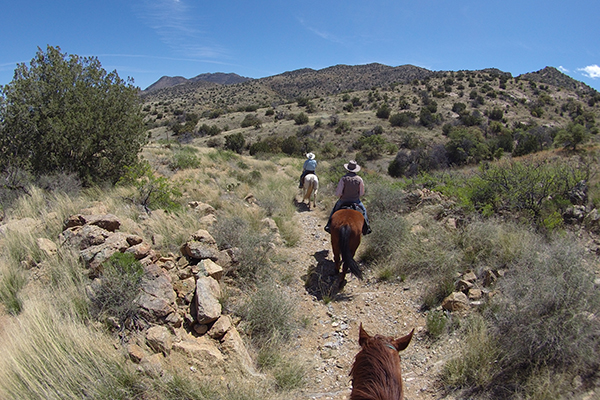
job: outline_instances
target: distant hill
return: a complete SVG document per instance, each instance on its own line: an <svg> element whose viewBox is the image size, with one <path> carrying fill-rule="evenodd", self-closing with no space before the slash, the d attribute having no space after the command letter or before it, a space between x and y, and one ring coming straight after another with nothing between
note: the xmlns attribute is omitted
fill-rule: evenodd
<svg viewBox="0 0 600 400"><path fill-rule="evenodd" d="M572 78L553 67L547 67L536 72L533 72L520 75L520 78L539 83L547 84L572 90L588 92L594 91L595 90L583 83Z"/></svg>
<svg viewBox="0 0 600 400"><path fill-rule="evenodd" d="M189 83L202 82L217 83L215 84L228 85L242 83L252 79L251 78L243 77L234 73L222 73L204 73L189 79L179 76L172 77L166 76L161 77L159 80L146 88L145 92L168 88L179 85Z"/></svg>

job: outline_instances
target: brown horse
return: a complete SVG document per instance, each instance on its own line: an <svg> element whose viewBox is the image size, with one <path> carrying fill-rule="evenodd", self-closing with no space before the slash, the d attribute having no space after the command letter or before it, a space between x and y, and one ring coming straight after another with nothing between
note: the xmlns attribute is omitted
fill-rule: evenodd
<svg viewBox="0 0 600 400"><path fill-rule="evenodd" d="M359 342L361 349L356 356L350 374L352 378L352 391L349 400L403 400L404 396L399 352L405 349L411 341L414 329L407 335L397 339L380 335L370 336L363 328L361 322L359 330Z"/></svg>
<svg viewBox="0 0 600 400"><path fill-rule="evenodd" d="M335 265L339 276L338 279L339 289L342 289L346 282L344 277L349 271L362 280L362 272L358 264L354 259L355 252L360 244L364 219L362 213L353 209L340 209L332 215L330 228L332 249L333 251ZM343 263L342 271L340 273L340 267Z"/></svg>

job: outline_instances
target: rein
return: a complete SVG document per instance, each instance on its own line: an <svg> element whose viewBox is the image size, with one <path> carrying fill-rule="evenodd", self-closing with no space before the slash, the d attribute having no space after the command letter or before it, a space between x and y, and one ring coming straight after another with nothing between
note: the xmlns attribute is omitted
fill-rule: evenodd
<svg viewBox="0 0 600 400"><path fill-rule="evenodd" d="M390 344L386 344L386 346L392 349L397 352L399 352L395 347Z"/></svg>

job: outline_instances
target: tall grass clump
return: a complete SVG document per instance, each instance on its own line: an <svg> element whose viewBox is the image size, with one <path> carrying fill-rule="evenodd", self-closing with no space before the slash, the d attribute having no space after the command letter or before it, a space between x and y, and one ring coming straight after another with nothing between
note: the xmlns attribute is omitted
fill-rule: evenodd
<svg viewBox="0 0 600 400"><path fill-rule="evenodd" d="M15 315L19 314L23 309L23 301L21 295L21 291L27 282L27 277L24 271L18 268L11 267L4 262L0 262L0 301L4 306L5 310L10 314Z"/></svg>
<svg viewBox="0 0 600 400"><path fill-rule="evenodd" d="M554 373L568 373L584 377L594 373L600 365L600 321L594 317L600 310L600 292L594 286L594 275L587 269L585 250L577 245L568 235L547 244L540 241L527 256L512 265L507 276L499 282L498 287L502 294L489 309L489 317L494 323L494 332L503 351L502 368L505 379L510 379L518 387L524 384L524 380L544 370Z"/></svg>
<svg viewBox="0 0 600 400"><path fill-rule="evenodd" d="M531 245L539 239L533 231L526 226L514 223L506 222L491 218L486 220L475 221L465 227L457 238L457 245L462 251L464 265L473 269L481 268L494 269L504 268L522 258L531 250Z"/></svg>
<svg viewBox="0 0 600 400"><path fill-rule="evenodd" d="M226 249L231 248L235 251L237 260L236 264L228 273L240 277L240 283L246 281L250 284L259 281L262 277L266 276L270 273L269 268L270 260L269 255L271 251L270 240L271 242L271 233L262 231L260 227L260 221L256 221L247 215L245 219L240 216L223 215L218 218L216 223L211 228L211 233L220 249Z"/></svg>
<svg viewBox="0 0 600 400"><path fill-rule="evenodd" d="M463 329L464 340L457 355L449 360L444 366L442 372L442 381L450 388L467 388L470 390L480 390L486 387L490 384L500 371L500 367L498 362L501 354L498 342L490 332L487 321L478 314L474 314L463 322Z"/></svg>
<svg viewBox="0 0 600 400"><path fill-rule="evenodd" d="M46 399L53 400L90 398L97 399L126 399L139 398L142 392L141 379L134 369L127 365L123 356L117 352L107 338L87 327L78 323L67 315L57 313L52 306L42 299L42 301L27 304L26 311L18 318L18 323L12 323L6 326L0 344L0 348L3 355L0 359L0 398L9 399Z"/></svg>
<svg viewBox="0 0 600 400"><path fill-rule="evenodd" d="M244 319L245 329L257 351L257 364L262 370L271 372L278 390L287 391L304 386L307 370L307 364L294 355L288 344L290 336L297 325L296 319L297 305L293 298L282 289L277 287L271 280L261 284L249 297L247 301L239 310Z"/></svg>
<svg viewBox="0 0 600 400"><path fill-rule="evenodd" d="M259 343L263 343L274 337L280 336L287 341L295 327L295 316L297 309L295 301L284 289L277 287L273 281L265 281L251 294L245 303L240 309L240 313L244 318L246 327L245 329L254 342Z"/></svg>
<svg viewBox="0 0 600 400"><path fill-rule="evenodd" d="M153 235L151 239L155 249L161 251L177 253L182 245L184 244L191 234L202 227L197 214L189 208L182 208L173 212L166 212L158 211L152 212L148 218L144 219L143 223Z"/></svg>
<svg viewBox="0 0 600 400"><path fill-rule="evenodd" d="M300 240L300 231L296 222L295 217L296 208L292 200L295 196L298 189L294 181L292 184L287 176L279 176L270 174L265 178L254 188L254 193L260 205L265 211L267 216L273 218L277 225L282 239L284 239L287 246L293 246Z"/></svg>
<svg viewBox="0 0 600 400"><path fill-rule="evenodd" d="M12 314L17 314L21 312L23 308L23 301L21 293L27 282L27 270L40 262L44 259L44 255L37 244L36 239L32 233L25 230L10 230L4 235L0 256L0 300L4 305L7 311Z"/></svg>

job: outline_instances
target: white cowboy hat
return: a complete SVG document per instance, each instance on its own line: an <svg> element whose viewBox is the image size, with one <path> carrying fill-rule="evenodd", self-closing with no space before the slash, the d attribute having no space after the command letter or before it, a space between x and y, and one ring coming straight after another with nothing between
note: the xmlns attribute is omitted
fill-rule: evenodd
<svg viewBox="0 0 600 400"><path fill-rule="evenodd" d="M315 156L313 153L307 153L306 156L307 158L312 160L313 158L314 160Z"/></svg>
<svg viewBox="0 0 600 400"><path fill-rule="evenodd" d="M355 160L351 160L346 164L344 164L344 168L349 171L352 172L356 172L360 171L361 167L359 166Z"/></svg>

